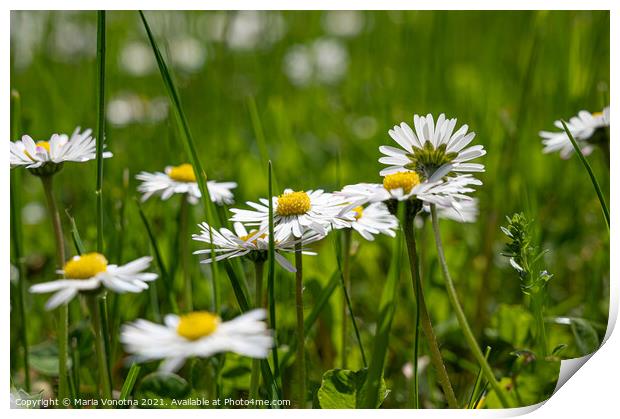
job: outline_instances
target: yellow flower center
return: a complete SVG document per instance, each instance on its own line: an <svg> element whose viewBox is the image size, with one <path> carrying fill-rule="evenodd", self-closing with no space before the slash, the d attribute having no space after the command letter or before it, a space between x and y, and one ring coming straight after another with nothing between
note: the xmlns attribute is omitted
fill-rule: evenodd
<svg viewBox="0 0 620 419"><path fill-rule="evenodd" d="M303 215L311 209L311 201L306 192L300 191L298 192L291 192L280 195L277 200L277 211L278 215L284 216Z"/></svg>
<svg viewBox="0 0 620 419"><path fill-rule="evenodd" d="M363 208L362 206L358 206L358 207L353 208L352 212L353 210L355 213L355 219L358 220L362 217L363 213Z"/></svg>
<svg viewBox="0 0 620 419"><path fill-rule="evenodd" d="M593 115L591 116L596 117L600 117L604 114L601 112L595 112L591 114Z"/></svg>
<svg viewBox="0 0 620 419"><path fill-rule="evenodd" d="M171 167L168 172L168 176L172 179L181 182L196 182L196 177L193 168L191 164L184 163L178 166Z"/></svg>
<svg viewBox="0 0 620 419"><path fill-rule="evenodd" d="M97 273L106 272L108 261L102 254L93 252L81 255L82 256L76 256L67 262L64 267L64 274L67 279L86 279L94 277Z"/></svg>
<svg viewBox="0 0 620 419"><path fill-rule="evenodd" d="M47 150L48 153L50 153L50 145L48 141L38 141L36 144L37 147L41 147Z"/></svg>
<svg viewBox="0 0 620 419"><path fill-rule="evenodd" d="M196 340L211 334L216 330L221 320L219 316L206 311L198 311L180 316L179 323L177 327L177 334L189 340Z"/></svg>
<svg viewBox="0 0 620 419"><path fill-rule="evenodd" d="M419 175L415 172L400 172L391 174L384 177L383 182L384 189L391 190L402 188L405 193L409 193L416 185L420 184L420 179Z"/></svg>
<svg viewBox="0 0 620 419"><path fill-rule="evenodd" d="M48 141L39 141L34 144L38 147L41 147L47 150L48 153L50 153L50 146ZM26 155L27 156L31 159L34 160L34 158L28 151L24 151Z"/></svg>
<svg viewBox="0 0 620 419"><path fill-rule="evenodd" d="M259 230L253 230L249 232L249 234L243 236L239 236L239 238L245 242L247 242L250 238L254 239L250 241L254 244L256 244L258 239L265 239L268 235L265 233L257 236L256 233Z"/></svg>

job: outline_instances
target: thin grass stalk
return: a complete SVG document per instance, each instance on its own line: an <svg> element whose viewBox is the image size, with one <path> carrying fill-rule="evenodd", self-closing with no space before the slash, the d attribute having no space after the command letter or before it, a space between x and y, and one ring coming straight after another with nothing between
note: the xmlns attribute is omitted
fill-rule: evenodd
<svg viewBox="0 0 620 419"><path fill-rule="evenodd" d="M306 376L305 353L305 337L303 305L303 281L302 248L301 238L295 245L295 265L296 271L295 276L296 280L295 285L296 309L297 331L298 342L297 349L297 357L296 361L297 367L297 391L296 398L298 408L305 408L306 392Z"/></svg>
<svg viewBox="0 0 620 419"><path fill-rule="evenodd" d="M105 339L104 335L102 314L100 308L96 295L88 295L86 298L90 313L91 323L95 338L95 349L97 358L98 366L99 389L104 399L110 400L112 396L110 381L109 382L108 368L106 352Z"/></svg>
<svg viewBox="0 0 620 419"><path fill-rule="evenodd" d="M166 267L157 242L152 230L149 222L138 200L136 200L137 205L140 217L147 232L155 258L162 280L157 282L157 284L163 284L165 293L168 298L171 311L176 314L179 312L175 297L173 284L172 283L172 279L167 268ZM149 288L155 288L154 286Z"/></svg>
<svg viewBox="0 0 620 419"><path fill-rule="evenodd" d="M133 363L129 371L121 389L119 400L127 400L129 397L133 389L140 372L141 366L137 363Z"/></svg>
<svg viewBox="0 0 620 419"><path fill-rule="evenodd" d="M433 228L438 255L448 294L449 299L455 312L457 319L466 341L484 374L497 396L504 409L510 407L503 390L496 379L492 370L481 351L472 332L458 298L458 296L447 265L440 234L436 207L435 204L431 204L431 215Z"/></svg>
<svg viewBox="0 0 620 419"><path fill-rule="evenodd" d="M21 182L21 171L16 170L11 172L10 181L10 201L11 223L11 238L14 261L19 273L18 282L18 291L17 293L19 314L21 321L19 333L19 338L23 351L22 356L24 376L24 388L26 392L30 392L30 373L28 339L28 328L29 324L25 305L27 284L26 279L27 272L23 255L23 245L22 240L23 234L21 216L21 190L19 186ZM21 114L20 97L18 92L13 90L11 93L11 140L17 139L20 127Z"/></svg>
<svg viewBox="0 0 620 419"><path fill-rule="evenodd" d="M416 300L416 324L414 348L414 374L417 374L417 361L419 331L417 327L419 322L421 321L423 331L426 337L428 342L431 361L437 373L437 378L444 393L447 403L450 408L458 408L458 403L451 384L437 341L428 312L421 283L414 229L414 214L406 214L403 224L409 259L413 290ZM418 386L418 377L415 377L414 386L416 389L415 399L420 396L417 392Z"/></svg>
<svg viewBox="0 0 620 419"><path fill-rule="evenodd" d="M336 241L337 247L336 251L339 276L340 276L341 287L343 292L343 312L344 318L343 325L346 329L345 323L347 319L347 312L351 320L364 366L367 367L367 361L360 334L359 329L356 322L348 289L347 282L351 282L345 279L345 272L350 269L344 266L349 264L349 262L345 263L341 263L340 258L341 251L338 240ZM344 233L345 234L345 248L349 248L350 252L351 229L346 229ZM346 353L343 353L343 359L346 358ZM342 336L343 340L345 340L347 336ZM346 237L347 232L348 234L348 240ZM346 366L341 367L346 369Z"/></svg>
<svg viewBox="0 0 620 419"><path fill-rule="evenodd" d="M576 142L571 132L567 127L565 122L561 120L562 125L566 133L572 144L575 151L587 172L589 176L598 197L608 229L609 231L610 225L610 214L603 193L590 165L584 156Z"/></svg>
<svg viewBox="0 0 620 419"><path fill-rule="evenodd" d="M68 342L68 319L69 315L68 308L68 304L63 304L58 309L58 322L57 329L58 351L59 373L58 398L62 399L67 397L69 389L68 387L67 364ZM61 220L53 191L53 175L40 177L46 197L48 208L52 221L56 246L56 264L58 269L63 269L65 260L65 251Z"/></svg>
<svg viewBox="0 0 620 419"><path fill-rule="evenodd" d="M379 406L381 382L383 375L390 334L391 327L395 312L398 298L398 285L400 277L402 246L402 232L399 228L393 246L390 267L380 300L376 330L373 342L374 344L372 353L365 382L362 388L360 398L359 407L367 409L373 409ZM402 202L398 208L399 219L402 219L404 210Z"/></svg>
<svg viewBox="0 0 620 419"><path fill-rule="evenodd" d="M97 11L97 82L98 86L97 95L97 130L96 153L97 166L96 181L96 188L95 192L96 196L97 238L97 252L103 253L103 198L102 194L103 172L103 152L105 137L105 60L106 50L105 11Z"/></svg>
<svg viewBox="0 0 620 419"><path fill-rule="evenodd" d="M190 130L189 125L182 107L180 96L167 65L160 51L149 25L143 12L139 10L139 13L155 56L165 87L172 105L172 109L186 153L188 154L195 173L197 177L197 181L201 194L201 198L206 220L209 225L214 225L215 217L215 211L207 185L207 176L199 159L195 144ZM220 312L220 288L218 282L218 275L217 262L214 260L210 265L212 271L213 299L213 311ZM213 243L212 231L210 230L211 253L215 254L215 247Z"/></svg>
<svg viewBox="0 0 620 419"><path fill-rule="evenodd" d="M263 307L263 280L264 260L259 259L254 262L255 278L255 308L259 308ZM258 399L259 395L260 371L260 359L252 359L250 389L250 399Z"/></svg>
<svg viewBox="0 0 620 419"><path fill-rule="evenodd" d="M188 312L193 311L193 297L192 282L190 273L189 254L188 244L189 240L188 226L189 208L186 194L181 194L180 210L180 220L178 232L178 236L179 248L182 272L184 292L185 307Z"/></svg>
<svg viewBox="0 0 620 419"><path fill-rule="evenodd" d="M351 238L352 234L351 229L345 229L343 236L343 252L342 259L343 257L342 277L343 285L342 313L341 336L341 367L346 370L347 366L347 361L348 357L347 348L347 337L348 333L347 326L348 319L347 306L348 296L347 294L350 287L350 264ZM365 359L364 360L364 364L366 364Z"/></svg>
<svg viewBox="0 0 620 419"><path fill-rule="evenodd" d="M274 213L272 196L273 196L273 171L271 159L269 160L268 165L268 234L268 271L267 286L269 317L271 328L274 332L274 345L272 349L272 354L275 378L279 383L279 387L281 387L280 364L278 361L278 351L277 353L278 342L275 291L275 254L274 231L274 226L273 219Z"/></svg>

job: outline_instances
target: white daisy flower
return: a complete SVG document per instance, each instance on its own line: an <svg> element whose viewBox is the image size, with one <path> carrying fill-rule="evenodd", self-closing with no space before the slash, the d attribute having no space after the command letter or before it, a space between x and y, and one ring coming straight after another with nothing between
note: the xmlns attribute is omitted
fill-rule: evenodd
<svg viewBox="0 0 620 419"><path fill-rule="evenodd" d="M486 154L483 145L477 145L466 148L476 136L474 132L467 133L468 125L463 125L454 133L457 119L446 119L442 113L435 124L432 114L425 116L414 115L414 124L415 132L404 122L389 130L389 134L402 148L387 146L382 146L378 149L386 156L380 158L379 162L390 165L379 173L383 176L408 170L415 171L422 176L428 178L439 172L442 177L451 172L484 172L484 165L475 163L466 163Z"/></svg>
<svg viewBox="0 0 620 419"><path fill-rule="evenodd" d="M159 172L154 173L144 172L139 173L136 178L143 182L138 188L139 192L143 193L142 200L143 202L155 194L161 195L161 200L166 200L175 194L187 194L188 203L196 204L200 198L201 194L193 168L191 164L184 163L178 166L169 166L165 168L165 173ZM237 183L233 182L224 182L208 181L207 185L211 199L215 203L220 205L233 203L233 194L231 190L237 187Z"/></svg>
<svg viewBox="0 0 620 419"><path fill-rule="evenodd" d="M49 140L35 142L29 135L24 135L21 140L10 143L10 163L12 168L19 166L24 166L28 169L36 169L49 164L59 165L65 162L85 162L96 158L96 140L91 136L92 130L88 129L80 134L80 127L77 127L70 137L65 134L53 134ZM104 152L102 157L107 158L112 157L112 153L108 152Z"/></svg>
<svg viewBox="0 0 620 419"><path fill-rule="evenodd" d="M568 129L579 146L584 155L589 155L594 149L593 142L593 138L597 133L601 133L604 129L610 126L610 107L606 107L602 112L591 113L584 110L580 111L577 115L572 117L566 124ZM559 151L561 157L565 159L571 156L574 151L573 146L565 131L560 121L556 120L554 124L561 132L540 131L539 134L542 138L542 142L544 146L543 153L549 153Z"/></svg>
<svg viewBox="0 0 620 419"><path fill-rule="evenodd" d="M447 219L459 222L468 223L472 223L476 222L479 214L478 201L475 197L470 199L457 199L457 206L458 210L453 207L437 207L437 214L439 218ZM425 212L430 213L430 205L426 204L423 208Z"/></svg>
<svg viewBox="0 0 620 419"><path fill-rule="evenodd" d="M253 230L249 232L240 222L234 223L234 233L226 228L214 229L204 222L198 225L202 233L191 236L194 240L206 243L210 246L212 237L216 261L230 258L247 256L252 260L262 259L266 260L268 256L269 242L268 235L265 231ZM306 244L320 240L324 237L311 230L307 230L301 239L296 239L292 236L288 236L282 241L274 241L275 259L283 268L290 272L296 272L295 267L283 256L278 252L294 252L296 243ZM212 249L209 247L196 251L192 254L201 254L212 255ZM202 263L211 263L214 259L210 257L203 260ZM309 255L316 255L316 253L303 250L302 253Z"/></svg>
<svg viewBox="0 0 620 419"><path fill-rule="evenodd" d="M454 177L448 177L443 180L437 180L431 179L423 181L416 172L409 171L386 175L383 180L383 184L362 183L345 186L338 194L343 196L349 204L348 209L356 206L374 202L383 202L393 200L403 201L415 198L426 204L435 204L439 207L452 208L459 212L462 206L462 202L473 199L466 194L475 191L471 186L478 186L483 183L471 175L461 175Z"/></svg>
<svg viewBox="0 0 620 419"><path fill-rule="evenodd" d="M370 241L374 241L374 235L383 234L393 237L397 236L394 230L398 227L398 219L390 213L386 205L381 202L375 202L365 206L357 206L352 209L355 219L351 224L351 228L358 232L363 238Z"/></svg>
<svg viewBox="0 0 620 419"><path fill-rule="evenodd" d="M30 287L30 293L44 293L55 292L45 305L46 309L51 310L70 301L80 292L86 292L98 290L101 286L118 293L128 292L137 293L149 288L147 282L157 279L157 274L153 273L141 272L149 267L152 257L142 257L122 266L108 265L107 259L101 254L93 252L74 257L66 263L63 269L57 273L65 275L63 279L37 284Z"/></svg>
<svg viewBox="0 0 620 419"><path fill-rule="evenodd" d="M266 311L262 309L256 309L243 314L229 321L222 322L219 316L205 311L199 311L179 316L170 314L165 317L163 325L140 319L122 327L120 339L128 353L133 354L132 358L138 362L144 362L161 359L165 360L159 369L166 372L174 372L181 368L187 358L196 357L206 358L221 352L232 352L253 358L266 358L273 345L273 338L265 323Z"/></svg>
<svg viewBox="0 0 620 419"><path fill-rule="evenodd" d="M299 191L295 192L290 189L286 189L283 194L277 197L272 197L274 220L274 234L277 241L283 242L291 235L297 238L301 238L305 231L309 229L324 237L331 227L338 228L348 228L354 219L354 215L349 211L345 211L345 201L337 195L319 190ZM230 209L234 214L231 221L244 223L249 226L258 226L260 230L267 229L269 221L269 200L260 198L259 203L246 202L256 210Z"/></svg>

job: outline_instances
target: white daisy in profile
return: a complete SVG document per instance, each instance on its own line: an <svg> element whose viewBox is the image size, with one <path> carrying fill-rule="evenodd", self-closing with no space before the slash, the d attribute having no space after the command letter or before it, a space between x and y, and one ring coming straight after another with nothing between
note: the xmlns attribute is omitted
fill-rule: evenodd
<svg viewBox="0 0 620 419"><path fill-rule="evenodd" d="M141 172L135 177L143 183L138 186L138 191L143 193L142 200L144 202L153 195L160 195L162 200L168 200L173 194L186 194L188 202L196 204L201 197L200 189L197 182L197 178L191 164L185 163L178 166L167 166L164 173L160 172L151 173L147 172ZM233 182L225 182L207 181L207 185L212 202L220 205L233 203L234 198L231 190L237 187L237 183Z"/></svg>
<svg viewBox="0 0 620 419"><path fill-rule="evenodd" d="M457 203L456 207L458 210L453 207L443 207L441 206L437 207L437 214L440 219L446 219L464 223L472 223L476 222L479 214L478 201L475 197L470 199L457 199ZM430 213L430 205L426 204L423 208L425 212Z"/></svg>
<svg viewBox="0 0 620 419"><path fill-rule="evenodd" d="M351 224L351 228L359 233L365 239L369 241L373 241L376 234L384 234L393 237L397 236L395 230L398 226L398 219L390 213L386 205L381 202L375 202L365 206L357 206L352 209L355 219Z"/></svg>
<svg viewBox="0 0 620 419"><path fill-rule="evenodd" d="M347 228L354 219L354 215L349 211L345 211L346 203L341 197L331 193L327 193L322 190L296 191L287 188L279 197L272 197L274 221L274 234L276 241L284 242L290 235L300 239L306 230L311 230L324 237L331 228ZM246 202L256 210L230 209L234 214L230 221L239 222L249 226L256 226L261 230L267 229L269 221L269 200L260 198L259 203Z"/></svg>
<svg viewBox="0 0 620 419"><path fill-rule="evenodd" d="M439 207L452 208L458 212L462 206L462 202L473 199L466 194L474 191L473 186L478 186L483 183L469 174L452 177L447 177L442 180L422 180L416 172L409 171L390 174L385 176L382 184L362 183L345 186L338 194L343 196L350 203L348 209L368 203L377 202L387 202L392 200L403 201L411 199L418 199L424 204L435 204Z"/></svg>
<svg viewBox="0 0 620 419"><path fill-rule="evenodd" d="M215 314L204 311L198 311L179 316L170 314L165 317L163 325L141 319L122 326L120 339L128 353L132 354L132 359L138 362L145 362L163 359L164 361L160 366L159 371L174 372L181 368L187 359L193 357L207 358L218 353L231 352L244 356L261 359L266 358L273 345L273 338L265 323L266 311L262 309L256 309L245 313L229 321L224 322Z"/></svg>
<svg viewBox="0 0 620 419"><path fill-rule="evenodd" d="M82 132L78 126L70 137L65 134L53 134L49 140L35 142L30 136L24 135L21 140L10 143L10 163L12 168L20 166L24 166L28 169L38 169L44 166L56 166L56 169L61 169L58 166L65 162L85 162L96 158L96 140L91 136L92 130L88 129ZM112 153L108 152L104 152L102 157L107 158L112 157Z"/></svg>
<svg viewBox="0 0 620 419"><path fill-rule="evenodd" d="M414 115L414 124L415 132L407 123L403 122L389 131L389 136L403 148L382 145L379 149L386 157L380 157L379 161L390 166L380 171L381 176L407 171L414 171L426 178L438 173L443 177L451 172L484 172L484 165L467 162L487 154L482 145L476 145L467 147L475 137L475 132L468 132L468 125L463 125L454 133L457 119L446 119L444 114L440 114L435 125L432 114L425 116Z"/></svg>
<svg viewBox="0 0 620 419"><path fill-rule="evenodd" d="M236 221L233 226L235 231L233 232L226 228L214 229L204 222L198 225L202 233L192 235L193 240L207 243L209 247L193 252L197 255L205 254L209 256L200 263L213 263L212 253L216 254L215 261L237 257L247 257L251 260L266 260L268 256L269 240L266 231L253 230L248 232L244 225ZM305 245L322 239L324 237L311 230L307 230L301 239L297 239L292 236L288 236L282 241L274 240L275 259L283 268L290 272L296 272L295 267L279 252L294 252L296 244L301 243ZM316 255L316 253L305 250L301 250L304 255ZM213 250L210 246L213 241Z"/></svg>
<svg viewBox="0 0 620 419"><path fill-rule="evenodd" d="M45 305L46 309L51 310L70 301L80 292L89 292L96 291L103 287L118 293L139 293L148 288L147 282L154 281L158 274L142 272L149 267L152 257L142 257L124 265L120 266L109 264L107 260L102 254L94 252L73 257L65 264L63 270L57 273L65 275L63 279L37 284L30 287L30 293L44 293L55 292Z"/></svg>
<svg viewBox="0 0 620 419"><path fill-rule="evenodd" d="M595 143L603 141L608 141L608 135L603 131L610 126L610 107L606 107L602 112L591 113L584 110L580 111L577 115L570 118L566 125L584 155L589 155L593 151ZM561 157L565 159L569 158L574 151L573 146L560 121L556 120L554 124L561 132L540 131L539 134L542 140L544 146L543 153L559 152Z"/></svg>

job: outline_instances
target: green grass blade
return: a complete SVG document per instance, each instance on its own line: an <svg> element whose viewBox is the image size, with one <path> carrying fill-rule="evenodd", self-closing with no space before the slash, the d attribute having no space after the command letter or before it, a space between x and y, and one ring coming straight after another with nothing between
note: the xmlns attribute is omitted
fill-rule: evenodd
<svg viewBox="0 0 620 419"><path fill-rule="evenodd" d="M590 178L595 190L599 200L603 213L608 229L610 228L610 217L609 210L599 184L594 174L590 165L584 156L572 135L570 131L567 127L565 122L561 120L562 125L566 133L572 144L575 151L586 170Z"/></svg>
<svg viewBox="0 0 620 419"><path fill-rule="evenodd" d="M132 391L138 377L141 368L139 364L133 363L131 367L125 380L123 384L119 398L119 400L127 400Z"/></svg>
<svg viewBox="0 0 620 419"><path fill-rule="evenodd" d="M264 132L262 123L259 115L257 106L254 97L250 95L247 100L251 120L262 164L268 164L269 160L269 155L266 138ZM272 181L273 189L279 190L275 176L272 172Z"/></svg>
<svg viewBox="0 0 620 419"><path fill-rule="evenodd" d="M105 137L105 67L106 45L106 18L105 11L97 11L97 83L98 87L97 94L97 131L96 154L97 165L96 182L96 188L95 192L96 196L97 236L97 252L103 253L103 198L102 194L103 172L103 152Z"/></svg>
<svg viewBox="0 0 620 419"><path fill-rule="evenodd" d="M467 406L468 409L474 409L481 397L483 392L480 391L480 386L482 382L483 372L482 368L479 368L469 400ZM491 349L488 345L485 351L485 360L489 360L488 359ZM484 387L483 390L484 392Z"/></svg>
<svg viewBox="0 0 620 419"><path fill-rule="evenodd" d="M379 307L379 313L376 331L374 341L374 345L366 380L362 388L361 403L361 408L375 408L381 397L379 393L381 388L381 384L389 340L391 327L395 312L398 293L398 285L401 267L402 251L402 232L400 228L394 241L391 262L387 279L382 294ZM399 206L399 219L403 221L404 206L401 202Z"/></svg>
<svg viewBox="0 0 620 419"><path fill-rule="evenodd" d="M86 249L84 245L79 232L77 226L75 219L68 210L64 210L70 222L71 234L75 249L77 254L80 255L86 252Z"/></svg>
<svg viewBox="0 0 620 419"><path fill-rule="evenodd" d="M171 103L171 107L178 127L180 136L197 178L197 182L201 192L201 196L206 222L213 227L216 219L213 205L207 185L207 176L198 156L197 150L181 102L180 96L167 65L162 55L149 25L143 12L139 11L140 16L156 59L158 67ZM214 311L220 312L220 303L217 262L214 260L211 266L213 277L213 285ZM215 254L212 237L211 236L212 250Z"/></svg>
<svg viewBox="0 0 620 419"><path fill-rule="evenodd" d="M334 243L341 288L342 288L345 297L345 301L349 312L349 316L354 329L364 367L367 368L367 361L360 334L355 317L347 288L345 282L341 259L342 251L340 232L337 232L340 234L334 234ZM345 250L349 252L349 249Z"/></svg>
<svg viewBox="0 0 620 419"><path fill-rule="evenodd" d="M173 313L178 313L178 308L173 291L172 279L169 275L164 262L156 239L153 233L149 222L140 205L138 199L136 202L140 217L147 232L155 258L157 264L159 269L162 281L161 282L164 286L165 290L164 291L169 298L169 302Z"/></svg>

